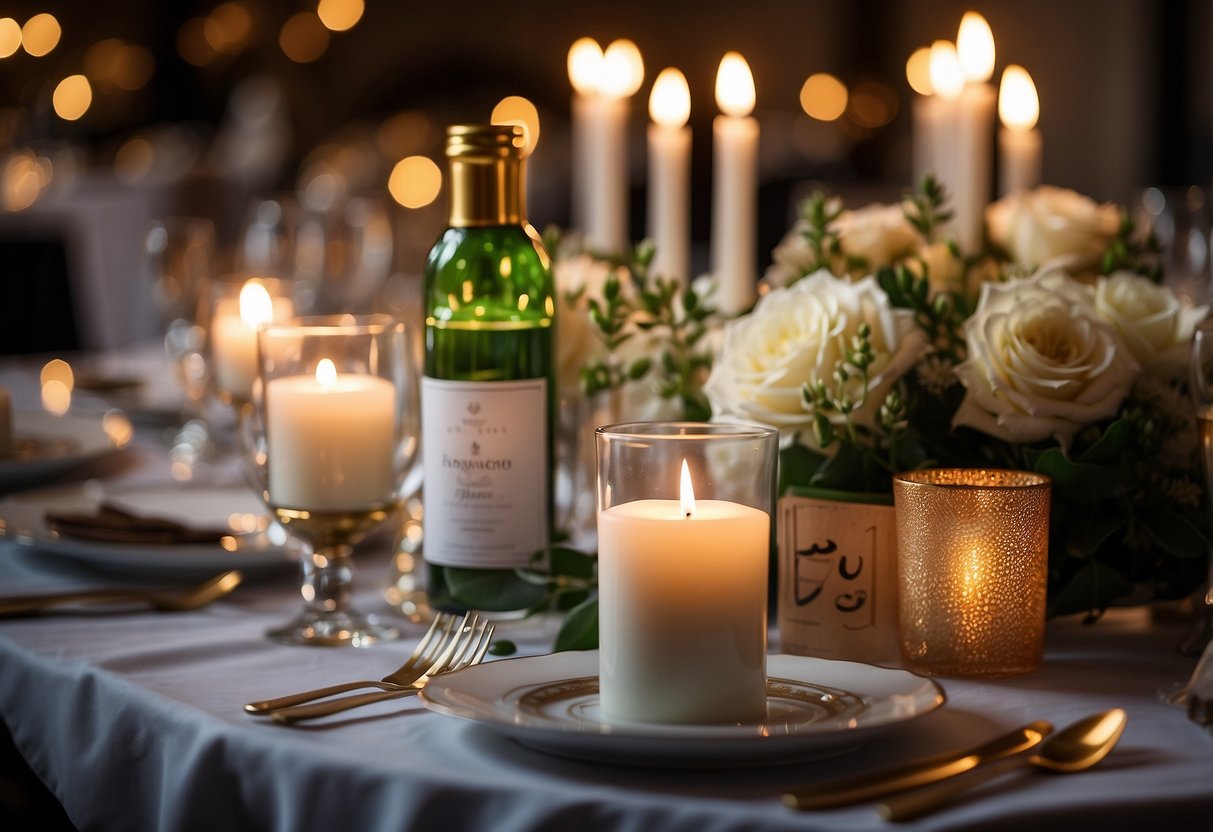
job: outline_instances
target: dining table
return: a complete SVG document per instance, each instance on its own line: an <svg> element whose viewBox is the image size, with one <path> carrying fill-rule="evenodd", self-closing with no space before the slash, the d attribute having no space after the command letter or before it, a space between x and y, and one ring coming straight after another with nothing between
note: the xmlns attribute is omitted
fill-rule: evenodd
<svg viewBox="0 0 1213 832"><path fill-rule="evenodd" d="M699 755L628 754L596 758L591 735L582 754L575 737L557 750L528 744L524 730L438 712L415 697L390 700L321 720L289 726L245 713L246 702L354 679L377 679L399 666L428 626L406 618L384 601L394 553L390 531L362 545L355 559L355 602L398 623L401 638L358 648L288 646L269 640L265 632L294 615L301 603L297 566L289 555L251 571L236 591L200 609L170 612L131 606L0 619L0 717L17 752L78 829L148 830L658 830L706 832L753 830L938 830L1213 829L1213 732L1160 698L1159 689L1190 677L1196 660L1175 651L1187 623L1169 607L1155 603L1114 608L1092 623L1070 616L1049 621L1043 663L1034 673L991 679L937 677L943 704L878 731L861 731L796 755L764 756L753 735L706 745ZM1089 771L1071 774L1009 773L925 817L896 825L881 818L870 801L828 810L793 811L780 800L785 791L980 743L1032 719L1060 726L1109 708L1123 708L1129 718L1122 739L1108 757ZM29 503L86 480L167 492L198 485L173 478L162 426L145 426L136 418L132 443L30 488L14 485L0 504L0 519L14 500ZM158 576L65 557L7 535L0 537L0 596L156 581ZM497 622L496 640L513 642L514 655L486 657L523 677L533 658L551 653L560 619L544 614ZM28 406L37 407L37 367L25 360L0 366L0 381ZM240 464L235 459L206 469L208 481L240 482ZM85 419L103 406L86 398L73 403ZM778 655L780 634L772 627L768 649Z"/></svg>

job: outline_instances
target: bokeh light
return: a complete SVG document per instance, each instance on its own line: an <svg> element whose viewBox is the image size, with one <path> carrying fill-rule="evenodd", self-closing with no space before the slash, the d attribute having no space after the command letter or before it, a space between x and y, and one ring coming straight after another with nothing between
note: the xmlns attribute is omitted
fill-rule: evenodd
<svg viewBox="0 0 1213 832"><path fill-rule="evenodd" d="M82 117L88 110L92 102L92 90L88 80L84 75L76 74L64 78L55 88L52 99L55 112L61 118L68 121L75 121Z"/></svg>
<svg viewBox="0 0 1213 832"><path fill-rule="evenodd" d="M41 13L29 18L24 25L21 32L22 45L27 53L35 57L47 56L58 45L61 35L61 28L57 19L49 13Z"/></svg>
<svg viewBox="0 0 1213 832"><path fill-rule="evenodd" d="M394 167L389 178L388 189L394 200L403 207L416 209L431 204L441 191L442 173L435 161L423 156L410 156L399 161Z"/></svg>
<svg viewBox="0 0 1213 832"><path fill-rule="evenodd" d="M10 17L0 18L0 58L6 58L12 55L21 47L22 39L22 32L20 24L14 19Z"/></svg>
<svg viewBox="0 0 1213 832"><path fill-rule="evenodd" d="M523 131L522 157L528 157L533 153L539 139L540 127L538 111L532 102L522 96L508 96L500 101L493 109L490 119L491 123L497 125L517 125L522 127Z"/></svg>
<svg viewBox="0 0 1213 832"><path fill-rule="evenodd" d="M288 58L298 63L309 63L321 57L328 48L330 37L329 32L313 12L300 12L291 17L284 23L279 36L279 45Z"/></svg>
<svg viewBox="0 0 1213 832"><path fill-rule="evenodd" d="M807 115L821 121L835 121L846 111L848 100L848 92L844 83L830 73L815 73L807 78L800 91L800 101L802 108Z"/></svg>
<svg viewBox="0 0 1213 832"><path fill-rule="evenodd" d="M178 32L177 41L177 51L185 61L196 67L205 67L219 55L207 39L205 31L208 19L200 17L194 17L184 22Z"/></svg>
<svg viewBox="0 0 1213 832"><path fill-rule="evenodd" d="M321 22L327 29L337 32L347 31L358 23L364 12L364 0L319 0L316 13Z"/></svg>

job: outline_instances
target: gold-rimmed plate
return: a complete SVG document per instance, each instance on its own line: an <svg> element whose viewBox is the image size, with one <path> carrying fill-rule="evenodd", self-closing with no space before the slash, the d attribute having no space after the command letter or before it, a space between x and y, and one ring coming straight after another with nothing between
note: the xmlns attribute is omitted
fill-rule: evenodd
<svg viewBox="0 0 1213 832"><path fill-rule="evenodd" d="M0 535L35 557L69 561L105 572L151 576L191 577L212 575L221 570L238 569L253 572L293 568L299 548L278 526L271 523L264 506L253 492L243 484L218 485L173 483L108 485L97 480L18 494L0 501ZM104 501L132 514L162 518L199 528L231 528L232 534L215 543L111 543L59 534L46 520L47 512L94 512Z"/></svg>
<svg viewBox="0 0 1213 832"><path fill-rule="evenodd" d="M13 491L45 484L89 462L127 447L131 439L132 429L129 420L117 410L93 416L55 415L46 412L18 411L13 414L13 453L0 456L0 491Z"/></svg>
<svg viewBox="0 0 1213 832"><path fill-rule="evenodd" d="M580 651L492 662L435 678L420 694L425 705L434 711L484 724L531 748L555 755L600 762L653 766L722 768L764 765L828 756L869 741L887 730L938 709L945 701L943 690L933 681L907 671L857 663L778 654L768 657L767 716L761 722L712 725L679 725L612 721L601 712L598 694L598 652Z"/></svg>

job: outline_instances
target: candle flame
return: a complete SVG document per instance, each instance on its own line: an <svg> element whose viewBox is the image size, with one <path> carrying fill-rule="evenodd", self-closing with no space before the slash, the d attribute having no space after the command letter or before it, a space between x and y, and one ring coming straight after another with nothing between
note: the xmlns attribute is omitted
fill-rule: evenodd
<svg viewBox="0 0 1213 832"><path fill-rule="evenodd" d="M239 306L241 319L245 325L252 329L256 329L259 325L273 321L273 303L268 291L264 285L257 280L253 279L246 282L242 288L239 297Z"/></svg>
<svg viewBox="0 0 1213 832"><path fill-rule="evenodd" d="M696 503L688 465L685 458L682 463L680 483L680 492L681 514L684 518L689 518L694 516L696 509Z"/></svg>
<svg viewBox="0 0 1213 832"><path fill-rule="evenodd" d="M932 89L943 98L953 99L959 96L963 90L965 80L954 43L944 40L936 40L931 46L929 71Z"/></svg>
<svg viewBox="0 0 1213 832"><path fill-rule="evenodd" d="M934 91L931 81L930 72L930 65L931 47L925 46L914 51L907 61L906 66L907 81L913 90L917 93L924 96L932 95Z"/></svg>
<svg viewBox="0 0 1213 832"><path fill-rule="evenodd" d="M593 38L583 37L573 43L568 53L567 64L570 81L576 92L583 95L595 94L598 90L600 73L602 68L603 50Z"/></svg>
<svg viewBox="0 0 1213 832"><path fill-rule="evenodd" d="M524 159L533 153L539 137L540 129L538 110L531 101L522 96L507 96L494 107L490 119L491 123L497 125L516 125L522 128L521 154Z"/></svg>
<svg viewBox="0 0 1213 832"><path fill-rule="evenodd" d="M331 359L325 358L318 362L315 373L315 377L318 384L325 389L331 389L336 386L337 376L337 371L334 363Z"/></svg>
<svg viewBox="0 0 1213 832"><path fill-rule="evenodd" d="M599 93L616 98L628 98L638 91L643 81L644 74L643 61L638 48L631 40L622 39L611 42L603 54L598 82Z"/></svg>
<svg viewBox="0 0 1213 832"><path fill-rule="evenodd" d="M655 81L650 94L649 110L652 120L660 125L672 128L680 128L686 124L689 118L690 110L689 88L684 74L676 68L670 67L662 70Z"/></svg>
<svg viewBox="0 0 1213 832"><path fill-rule="evenodd" d="M726 115L736 117L745 117L751 113L755 105L755 86L751 70L744 57L733 50L725 54L720 64L716 79L715 96L718 107Z"/></svg>
<svg viewBox="0 0 1213 832"><path fill-rule="evenodd" d="M959 62L966 80L976 82L987 82L992 76L995 64L995 45L991 29L985 18L978 12L966 12L962 18L957 37L956 46Z"/></svg>
<svg viewBox="0 0 1213 832"><path fill-rule="evenodd" d="M1030 130L1036 125L1039 115L1039 101L1037 91L1030 75L1021 65L1010 65L1004 70L1000 85L998 106L1000 119L1007 128L1019 130Z"/></svg>

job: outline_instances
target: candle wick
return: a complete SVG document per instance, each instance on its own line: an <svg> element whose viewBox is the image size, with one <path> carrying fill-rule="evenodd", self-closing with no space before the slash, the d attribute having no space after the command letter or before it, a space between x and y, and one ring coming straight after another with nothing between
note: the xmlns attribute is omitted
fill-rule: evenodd
<svg viewBox="0 0 1213 832"><path fill-rule="evenodd" d="M685 518L688 519L692 517L692 512L688 511L685 514Z"/></svg>

